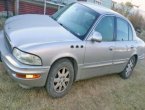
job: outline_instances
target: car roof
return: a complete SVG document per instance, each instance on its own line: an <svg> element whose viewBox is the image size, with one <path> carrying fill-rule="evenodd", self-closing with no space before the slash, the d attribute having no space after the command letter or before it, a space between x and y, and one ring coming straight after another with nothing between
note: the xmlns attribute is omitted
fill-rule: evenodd
<svg viewBox="0 0 145 110"><path fill-rule="evenodd" d="M112 14L122 18L128 21L128 19L127 19L122 15L112 10L105 7L101 6L100 5L88 2L77 2L85 6L90 8L98 13L102 15L103 14Z"/></svg>

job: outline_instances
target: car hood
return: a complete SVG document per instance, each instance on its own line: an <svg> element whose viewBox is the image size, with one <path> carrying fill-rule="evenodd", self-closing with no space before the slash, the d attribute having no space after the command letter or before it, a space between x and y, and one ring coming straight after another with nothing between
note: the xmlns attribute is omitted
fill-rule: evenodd
<svg viewBox="0 0 145 110"><path fill-rule="evenodd" d="M75 36L60 25L54 20L50 17L46 15L35 15L29 14L27 15L21 15L10 18L6 21L5 25L4 30L7 35L8 39L9 39L13 46L17 46L17 47L21 46L36 45L47 43L60 42L72 41L76 41L80 40Z"/></svg>

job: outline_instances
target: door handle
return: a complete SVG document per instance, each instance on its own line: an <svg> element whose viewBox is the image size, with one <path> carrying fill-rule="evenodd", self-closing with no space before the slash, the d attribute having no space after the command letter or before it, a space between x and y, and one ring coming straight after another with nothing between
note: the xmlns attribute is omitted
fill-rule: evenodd
<svg viewBox="0 0 145 110"><path fill-rule="evenodd" d="M108 48L110 49L108 50L113 51L114 47L112 46Z"/></svg>
<svg viewBox="0 0 145 110"><path fill-rule="evenodd" d="M134 49L134 46L129 47L132 49Z"/></svg>

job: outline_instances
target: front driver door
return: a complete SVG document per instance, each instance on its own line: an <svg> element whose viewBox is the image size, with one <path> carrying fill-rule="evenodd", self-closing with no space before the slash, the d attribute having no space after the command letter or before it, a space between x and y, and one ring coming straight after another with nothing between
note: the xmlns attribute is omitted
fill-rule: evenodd
<svg viewBox="0 0 145 110"><path fill-rule="evenodd" d="M114 39L114 16L104 16L99 22L95 28L95 31L99 32L102 36L102 42L94 42L90 40L87 40L86 43L86 50L84 62L84 72L83 70L84 75L83 76L88 78L89 77L93 77L98 75L102 75L107 73L111 73L112 71L112 64L113 64L112 60L114 53L115 44Z"/></svg>

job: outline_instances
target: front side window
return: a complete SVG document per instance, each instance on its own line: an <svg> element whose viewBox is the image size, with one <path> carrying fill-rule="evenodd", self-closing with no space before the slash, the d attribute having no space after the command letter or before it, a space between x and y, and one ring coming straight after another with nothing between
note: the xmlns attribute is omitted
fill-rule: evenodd
<svg viewBox="0 0 145 110"><path fill-rule="evenodd" d="M66 29L76 36L82 40L84 39L86 35L89 31L92 26L95 22L99 16L100 14L93 10L89 8L78 3L74 3L76 4L73 4L66 8L62 8L64 9L60 12L57 12L55 16L55 14L51 17L54 19L61 25Z"/></svg>
<svg viewBox="0 0 145 110"><path fill-rule="evenodd" d="M95 30L95 31L99 32L102 36L102 40L105 41L113 41L114 35L114 17L112 16L107 16L103 18L98 24Z"/></svg>
<svg viewBox="0 0 145 110"><path fill-rule="evenodd" d="M120 41L128 41L128 34L129 36L128 29L128 23L126 21L119 18L117 18L117 39L115 40Z"/></svg>

